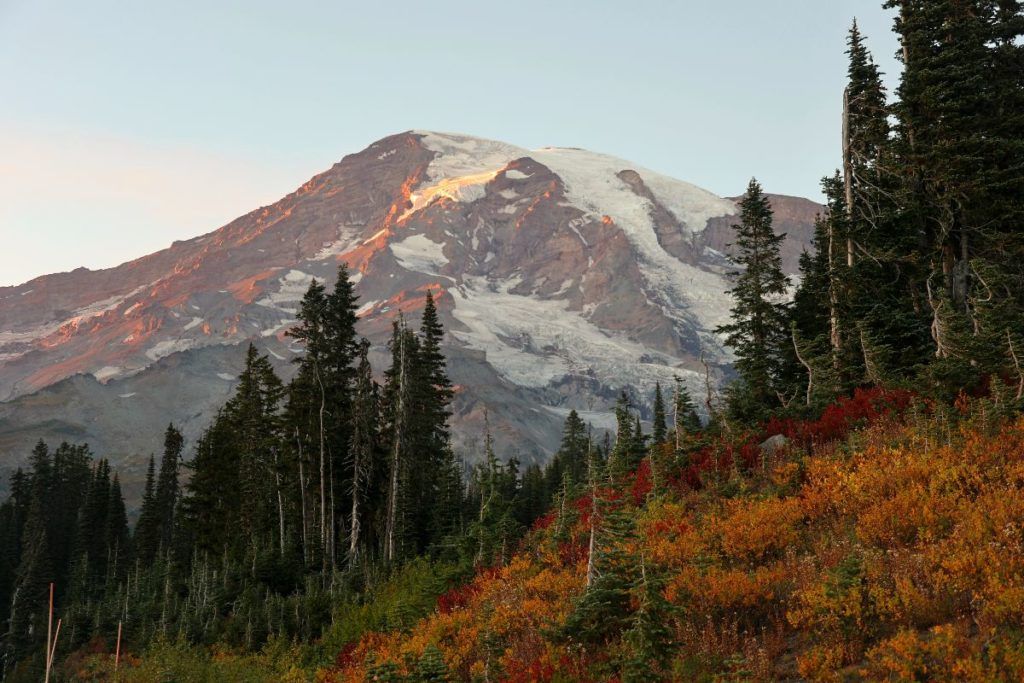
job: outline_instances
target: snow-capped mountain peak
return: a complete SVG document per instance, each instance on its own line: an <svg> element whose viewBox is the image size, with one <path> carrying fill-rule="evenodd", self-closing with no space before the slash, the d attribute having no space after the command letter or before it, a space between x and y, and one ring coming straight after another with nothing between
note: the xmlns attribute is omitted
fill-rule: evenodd
<svg viewBox="0 0 1024 683"><path fill-rule="evenodd" d="M599 417L622 388L631 392L642 406L658 380L664 384L679 376L696 384L702 351L719 377L727 371L728 357L712 330L729 315L726 248L736 210L733 201L614 157L572 148L549 147L533 150L465 135L413 131L388 137L339 162L275 204L254 211L213 232L109 270L73 272L42 277L18 287L0 288L0 402L0 446L27 452L23 445L49 433L86 439L114 457L148 451L149 432L172 419L194 437L231 389L244 355L239 345L254 341L288 374L300 349L286 336L304 291L314 279L332 281L339 263L348 263L362 301L361 329L375 345L374 365L382 371L390 322L400 312L415 318L428 288L433 289L449 333L447 350L452 377L459 386L454 429L463 446L474 440L486 404L498 429L499 447L538 459L554 447L563 414L572 407ZM785 260L792 270L818 207L804 200L777 197L774 202L783 228L791 233Z"/></svg>

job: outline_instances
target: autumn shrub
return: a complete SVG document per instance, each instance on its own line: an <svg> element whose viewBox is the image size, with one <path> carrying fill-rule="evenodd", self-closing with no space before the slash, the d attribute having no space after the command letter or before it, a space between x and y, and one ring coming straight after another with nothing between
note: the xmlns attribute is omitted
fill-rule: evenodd
<svg viewBox="0 0 1024 683"><path fill-rule="evenodd" d="M990 408L966 398L953 413L917 403L905 392L862 389L813 420L770 422L764 430L697 444L672 472L642 468L619 488L600 486L597 518L589 493L575 498L567 508L572 511L534 529L513 559L503 568L479 572L468 584L443 591L433 610L406 630L367 631L324 676L332 680L361 681L373 667L387 666L398 675L409 675L430 647L436 648L456 680L562 681L619 679L639 642L612 632L599 644L555 639L586 588L589 531L612 511L631 518L632 535L621 545L644 571L659 575L658 594L670 608L661 619L673 644L665 666L672 680L1024 680L1024 418L993 426ZM770 461L749 463L766 432L775 430L792 441ZM621 620L629 625L640 608L634 588ZM975 428L983 408L985 429Z"/></svg>

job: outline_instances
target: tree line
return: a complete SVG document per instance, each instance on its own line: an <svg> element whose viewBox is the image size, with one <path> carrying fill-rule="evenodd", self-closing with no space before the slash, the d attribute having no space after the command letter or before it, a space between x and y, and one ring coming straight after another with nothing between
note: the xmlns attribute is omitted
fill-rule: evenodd
<svg viewBox="0 0 1024 683"><path fill-rule="evenodd" d="M471 567L504 563L525 531L558 500L564 503L586 486L593 458L624 474L642 459L648 440L624 393L618 404L619 437L598 443L576 411L569 413L560 449L546 466L498 460L488 425L479 462L469 467L451 448L448 422L453 391L440 345L444 334L432 293L427 290L418 330L399 317L394 323L389 346L391 361L378 384L368 358L370 343L357 335L357 301L347 269L342 265L332 291L314 281L302 299L292 337L305 348L290 383L280 380L268 358L249 345L236 389L198 439L192 459L183 457L184 437L173 424L165 429L161 458L149 457L138 520L130 533L118 475L84 445L36 446L27 470L14 472L9 499L0 506L0 594L4 677L32 679L42 669L49 583L54 585L57 610L63 620L62 648L73 650L96 638L108 643L121 625L129 643L144 644L156 637L181 637L197 643L224 642L252 648L275 636L313 641L331 621L332 606L343 600L360 600L372 586L412 559L425 556ZM693 430L701 424L683 385L676 385L675 414ZM668 431L664 401L658 386L654 437L660 441Z"/></svg>

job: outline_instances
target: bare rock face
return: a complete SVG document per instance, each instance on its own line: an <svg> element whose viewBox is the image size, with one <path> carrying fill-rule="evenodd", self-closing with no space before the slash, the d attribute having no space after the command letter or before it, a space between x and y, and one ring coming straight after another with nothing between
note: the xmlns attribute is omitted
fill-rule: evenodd
<svg viewBox="0 0 1024 683"><path fill-rule="evenodd" d="M712 330L728 318L728 245L736 211L733 201L614 158L577 149L547 148L532 151L494 141L440 133L408 132L383 139L316 176L277 203L256 210L211 233L111 269L53 274L0 292L0 469L22 462L36 439L87 441L127 472L141 474L141 461L159 445L163 427L173 420L194 440L232 389L244 355L239 346L253 341L288 377L301 350L284 333L294 323L298 301L313 279L332 282L339 263L348 263L362 301L360 331L374 343L375 369L384 370L390 324L399 313L415 324L428 289L433 291L447 330L446 351L456 391L453 421L456 444L472 456L487 406L500 453L540 461L555 449L563 418L573 407L599 428L607 426L614 397L624 388L645 406L657 381L666 386L677 375L698 390L702 351L719 380L728 372L729 356ZM815 203L777 196L773 200L781 231L789 233L784 260L791 271L811 235Z"/></svg>

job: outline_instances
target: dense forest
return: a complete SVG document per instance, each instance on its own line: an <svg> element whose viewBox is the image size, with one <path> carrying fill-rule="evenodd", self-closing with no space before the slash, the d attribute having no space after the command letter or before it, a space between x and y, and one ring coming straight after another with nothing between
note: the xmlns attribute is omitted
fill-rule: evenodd
<svg viewBox="0 0 1024 683"><path fill-rule="evenodd" d="M599 436L573 411L556 454L544 467L497 461L486 430L481 453L454 453L447 427L453 393L442 351L444 332L430 290L419 321L395 321L388 368L376 376L357 328L357 295L344 265L331 290L315 281L306 293L292 335L305 349L287 385L251 346L237 389L188 455L175 425L167 426L160 461L151 458L138 522L130 530L117 472L83 445L35 446L28 470L15 472L0 512L0 622L3 680L383 680L1005 680L1024 679L1024 559L1020 489L1024 482L1024 133L1024 9L1016 0L890 0L903 68L896 93L889 93L856 23L847 36L848 82L843 94L842 167L821 181L827 202L795 288L782 271L771 206L755 179L740 202L731 322L718 330L735 354L736 379L722 392L658 386L648 432L625 392L618 401L615 435Z"/></svg>

